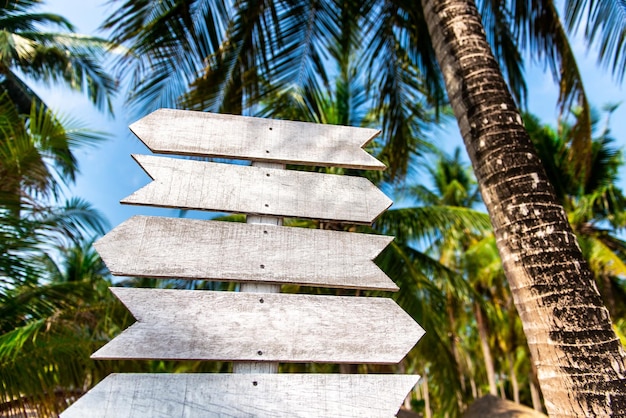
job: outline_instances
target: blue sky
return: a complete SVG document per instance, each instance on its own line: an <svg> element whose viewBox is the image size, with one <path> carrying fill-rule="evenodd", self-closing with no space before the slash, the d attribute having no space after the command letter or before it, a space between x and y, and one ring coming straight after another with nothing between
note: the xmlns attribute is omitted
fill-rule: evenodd
<svg viewBox="0 0 626 418"><path fill-rule="evenodd" d="M133 153L150 154L149 150L128 130L128 125L135 121L124 106L123 97L118 97L115 103L115 118L97 111L84 97L61 88L44 89L38 86L33 86L50 106L61 114L80 120L91 129L105 132L110 139L96 147L81 150L79 154L81 174L67 195L83 197L104 213L113 227L135 214L158 214L175 217L178 212L171 210L121 205L118 201L148 183L149 179L129 155ZM590 102L599 109L604 104L626 101L626 88L614 81L611 75L596 65L596 55L592 51L587 53L582 40L574 40L574 47ZM111 7L106 0L48 0L42 10L60 14L72 22L80 33L94 34L104 17L109 14ZM529 86L529 110L547 123L554 123L557 116L556 103L558 92L550 73L540 68L531 66L526 73ZM626 147L626 102L613 115L611 126L612 134L620 147ZM436 136L435 142L450 151L461 142L455 121L451 120ZM626 172L622 172L621 187L626 188Z"/></svg>

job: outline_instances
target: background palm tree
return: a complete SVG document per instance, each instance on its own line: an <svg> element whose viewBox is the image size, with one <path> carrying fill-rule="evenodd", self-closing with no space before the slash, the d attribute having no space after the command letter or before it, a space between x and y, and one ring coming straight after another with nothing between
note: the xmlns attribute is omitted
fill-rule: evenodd
<svg viewBox="0 0 626 418"><path fill-rule="evenodd" d="M105 268L90 247L90 238L95 234L102 234L107 227L106 221L90 205L79 199L71 199L64 204L55 203L61 196L55 183L68 180L75 174L76 162L72 151L75 146L96 137L92 133L79 131L67 124L63 127L49 109L34 105L30 115L22 118L4 93L0 102L0 174L3 179L0 198L0 410L11 411L34 408L44 415L58 413L68 401L83 391L91 379L97 378L97 367L85 360L93 349L111 329L98 329L109 320L102 312L104 306L111 306L114 300L106 294Z"/></svg>
<svg viewBox="0 0 626 418"><path fill-rule="evenodd" d="M23 78L46 83L62 82L71 89L84 92L90 100L100 108L111 110L111 95L116 91L116 83L103 69L101 65L108 43L102 39L71 33L74 29L73 25L61 16L49 13L39 13L35 11L43 0L6 0L0 6L0 92L6 92L21 114L29 114L34 100L38 105L43 101L28 87ZM60 28L66 32L46 32L47 28Z"/></svg>
<svg viewBox="0 0 626 418"><path fill-rule="evenodd" d="M78 146L97 143L103 136L86 130L69 119L59 118L25 83L25 79L47 83L60 81L72 88L84 92L99 107L111 110L110 99L115 90L115 83L99 66L107 43L100 39L67 33L46 32L43 28L56 27L72 31L72 26L60 16L34 12L40 1L5 1L0 7L0 403L0 411L26 415L28 410L36 410L41 416L55 415L101 376L101 367L85 359L115 331L129 322L130 317L108 293L106 269L90 247L93 238L109 227L100 214L84 201L75 198L63 203L63 186L74 182L78 167L75 151Z"/></svg>
<svg viewBox="0 0 626 418"><path fill-rule="evenodd" d="M475 355L479 352L469 342L477 332L471 307L478 299L464 268L463 254L469 244L489 234L490 227L486 215L471 208L480 201L470 169L460 159L460 153L456 151L452 158L441 154L425 168L429 176L421 176L424 183L407 187L405 193L417 199L416 205L387 211L377 221L376 226L387 233L396 236L393 249L397 251L395 258L386 258L382 268L387 268L400 287L400 298L408 312L413 312L417 320L428 331L409 357L410 361L419 373L427 376L430 407L439 414L459 415L471 399L478 397L477 385L486 380L482 368L473 366L485 363Z"/></svg>
<svg viewBox="0 0 626 418"><path fill-rule="evenodd" d="M485 37L479 13L472 1L452 0L433 1L423 0L422 4L439 63L445 79L449 97L494 227L494 232L506 275L523 324L549 413L557 415L617 414L626 400L626 368L624 350L614 332L608 312L604 306L572 231L538 158L515 105ZM576 348L581 344L595 348L583 350ZM595 390L589 388L589 381L596 382Z"/></svg>

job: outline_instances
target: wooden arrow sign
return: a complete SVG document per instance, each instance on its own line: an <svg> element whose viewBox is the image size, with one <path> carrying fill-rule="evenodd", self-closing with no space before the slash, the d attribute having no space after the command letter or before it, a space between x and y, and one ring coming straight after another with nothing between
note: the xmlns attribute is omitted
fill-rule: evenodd
<svg viewBox="0 0 626 418"><path fill-rule="evenodd" d="M361 363L398 363L423 335L423 329L390 298L321 296L293 294L249 293L150 289L110 288L136 318L137 322L94 354L91 358L102 359L179 359L202 360Z"/></svg>
<svg viewBox="0 0 626 418"><path fill-rule="evenodd" d="M139 155L133 155L136 160L154 181L121 201L122 203L254 214L317 219L369 224L393 202L365 178L226 164Z"/></svg>
<svg viewBox="0 0 626 418"><path fill-rule="evenodd" d="M160 109L132 124L130 128L140 140L154 152L216 157L320 166L336 166L350 168L384 170L386 166L361 149L381 132L373 129L278 120L168 109Z"/></svg>
<svg viewBox="0 0 626 418"><path fill-rule="evenodd" d="M285 283L346 288L364 288L396 291L397 287L372 261L394 238L385 236L266 225L141 216L135 216L118 226L97 242L95 246L113 275L166 278L207 279L225 281Z"/></svg>
<svg viewBox="0 0 626 418"><path fill-rule="evenodd" d="M61 415L62 418L84 418L133 417L137 418L172 417L204 418L212 417L394 417L407 394L417 382L419 375L348 375L326 374L285 374L279 375L257 374L114 374L109 376L86 394Z"/></svg>

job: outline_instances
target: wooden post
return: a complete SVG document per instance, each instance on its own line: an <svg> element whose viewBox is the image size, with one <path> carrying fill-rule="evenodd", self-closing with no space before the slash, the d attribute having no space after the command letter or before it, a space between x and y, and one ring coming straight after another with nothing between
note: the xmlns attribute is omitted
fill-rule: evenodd
<svg viewBox="0 0 626 418"><path fill-rule="evenodd" d="M261 373L259 374L278 373L278 367L279 363L275 362L235 362L233 365L233 373L244 374ZM240 284L240 292L280 293L281 285L262 283L247 282ZM265 216L247 215L246 222L252 224L262 224L278 226L282 226L283 222L283 218L270 216ZM271 163L255 161L251 165L259 168L280 169L285 169L285 165L278 163Z"/></svg>

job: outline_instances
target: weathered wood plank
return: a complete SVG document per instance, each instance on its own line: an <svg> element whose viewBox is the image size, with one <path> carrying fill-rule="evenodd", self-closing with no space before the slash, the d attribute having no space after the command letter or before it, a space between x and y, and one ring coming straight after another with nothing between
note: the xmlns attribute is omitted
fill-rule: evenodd
<svg viewBox="0 0 626 418"><path fill-rule="evenodd" d="M136 160L154 181L124 199L121 203L206 210L287 217L295 217L369 224L393 202L365 178L235 165L140 155L133 155Z"/></svg>
<svg viewBox="0 0 626 418"><path fill-rule="evenodd" d="M97 359L171 359L249 361L364 363L398 363L423 335L423 329L391 299L370 297L346 297L285 294L197 291L151 289L111 288L138 321L91 356Z"/></svg>
<svg viewBox="0 0 626 418"><path fill-rule="evenodd" d="M222 281L261 282L284 284L291 283L303 285L388 290L394 291L398 288L372 260L389 244L393 238L385 236L257 224L248 224L159 217L135 216L116 227L97 242L95 247L113 275L165 278L206 279Z"/></svg>
<svg viewBox="0 0 626 418"><path fill-rule="evenodd" d="M279 363L275 362L261 362L256 361L252 362L235 362L232 369L233 373L247 374L256 373L278 373ZM269 284L262 282L241 282L239 289L240 292L267 293L280 293L281 289L281 285L273 284ZM277 217L248 215L246 218L246 223L255 224L261 224L279 226L283 226L283 218ZM251 165L266 168L272 168L284 170L286 168L284 164L265 162L253 161ZM260 242L257 242L257 246L252 248L259 248Z"/></svg>
<svg viewBox="0 0 626 418"><path fill-rule="evenodd" d="M239 375L233 374L111 374L61 414L62 418L132 418L278 417L327 417L331 418L348 417L394 417L403 400L420 378L416 375L382 375L282 374L277 375L259 374Z"/></svg>
<svg viewBox="0 0 626 418"><path fill-rule="evenodd" d="M132 124L130 128L137 137L154 152L229 158L262 161L271 161L290 164L329 166L363 169L385 170L385 165L361 149L381 132L373 129L268 119L169 109L160 109Z"/></svg>

